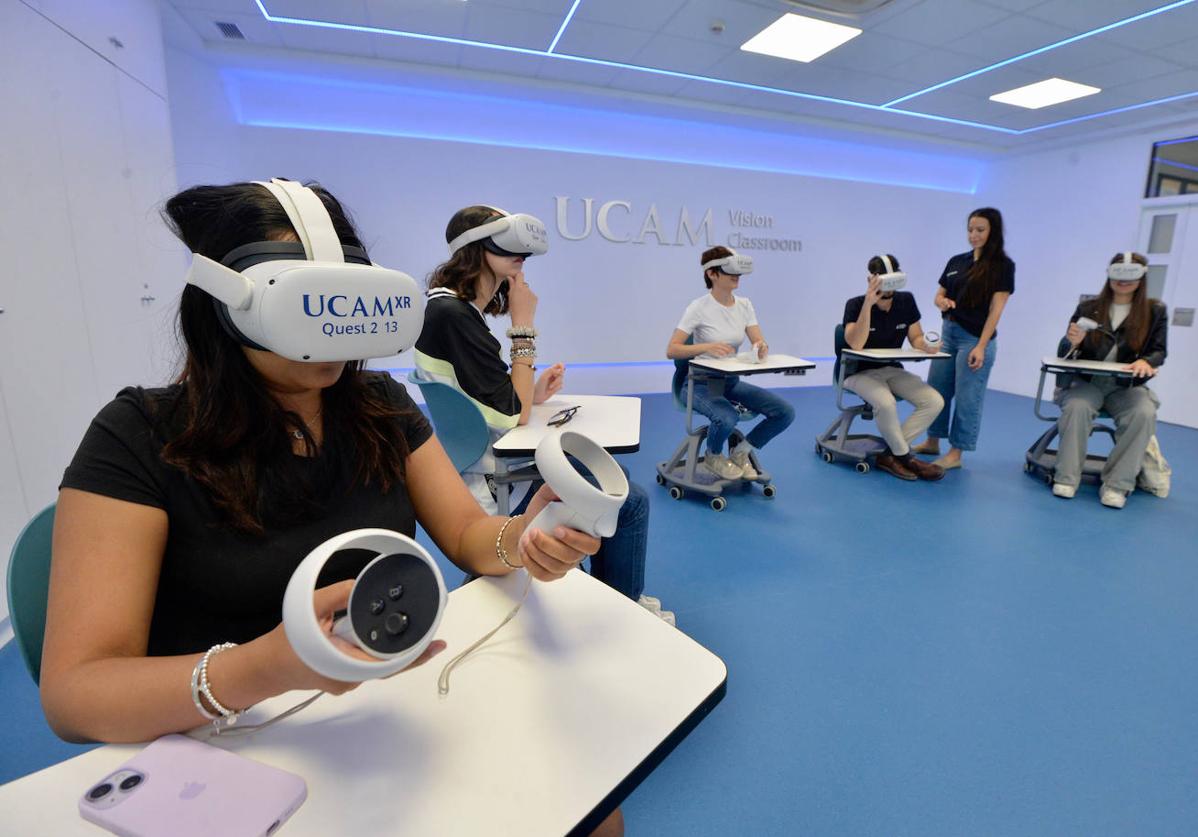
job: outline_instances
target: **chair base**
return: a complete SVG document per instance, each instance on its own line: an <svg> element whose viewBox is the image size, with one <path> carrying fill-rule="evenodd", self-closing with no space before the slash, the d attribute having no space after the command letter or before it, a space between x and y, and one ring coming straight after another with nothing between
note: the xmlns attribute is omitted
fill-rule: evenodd
<svg viewBox="0 0 1198 837"><path fill-rule="evenodd" d="M670 495L674 499L682 499L688 491L710 497L710 506L717 511L721 511L728 505L724 493L729 487L746 488L755 483L762 485L763 495L770 499L776 494L771 475L763 468L755 452L750 454L750 461L759 475L754 481L742 478L732 479L723 479L698 466L706 458L699 453L707 434L708 428L704 425L686 436L668 460L658 463L656 480L659 485L668 486ZM729 438L729 445L735 444L742 436L737 431Z"/></svg>
<svg viewBox="0 0 1198 837"><path fill-rule="evenodd" d="M1050 447L1058 435L1058 427L1054 424L1034 442L1025 455L1024 471L1035 478L1040 479L1051 485L1054 481L1058 450ZM1102 471L1107 461L1107 457L1088 453L1082 467L1081 479L1082 483L1100 483ZM1100 432L1108 434L1114 442L1114 428L1105 424L1096 422L1092 425L1090 433Z"/></svg>
<svg viewBox="0 0 1198 837"><path fill-rule="evenodd" d="M888 450L888 446L880 436L869 434L853 434L849 433L853 420L857 417L869 418L873 416L863 405L845 409L823 434L816 437L815 444L815 451L826 463L841 462L853 463L858 472L867 473L871 468L871 459Z"/></svg>

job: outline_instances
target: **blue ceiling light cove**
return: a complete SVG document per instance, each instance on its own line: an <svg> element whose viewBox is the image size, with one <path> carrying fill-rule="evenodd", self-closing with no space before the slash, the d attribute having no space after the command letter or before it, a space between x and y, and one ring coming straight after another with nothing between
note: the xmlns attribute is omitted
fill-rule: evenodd
<svg viewBox="0 0 1198 837"><path fill-rule="evenodd" d="M1019 135L1198 96L1198 91L1114 109L1024 129L1016 129L895 107L904 101L1039 54L1198 1L1194 0L1178 0L1169 4L1015 57L958 77L881 105L659 68L568 54L554 51L582 0L574 1L551 43L545 50L520 47L475 40L309 18L298 18L272 15L261 0L253 0L268 22L345 31L354 31L534 56L747 90L961 126L1010 135Z"/></svg>

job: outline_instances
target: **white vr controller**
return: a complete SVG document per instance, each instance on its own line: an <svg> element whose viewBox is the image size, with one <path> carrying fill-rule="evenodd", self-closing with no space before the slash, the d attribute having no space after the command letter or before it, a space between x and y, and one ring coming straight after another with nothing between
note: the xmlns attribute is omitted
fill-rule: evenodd
<svg viewBox="0 0 1198 837"><path fill-rule="evenodd" d="M283 619L286 636L303 663L325 677L348 683L389 676L405 668L420 656L434 637L448 598L442 575L430 555L410 537L385 529L358 529L330 538L307 555L291 577L283 601ZM312 602L319 574L332 556L341 550L366 550L377 554L356 577L345 615L335 620L332 633L354 644L376 659L368 660L353 657L340 650L320 625Z"/></svg>
<svg viewBox="0 0 1198 837"><path fill-rule="evenodd" d="M624 473L611 455L599 445L580 433L565 430L555 432L543 438L536 448L535 461L542 478L561 500L549 503L528 525L527 530L538 529L548 534L559 525L585 532L596 537L610 537L616 532L618 513L628 496L629 486ZM598 488L583 477L566 455L572 456L588 469L598 483Z"/></svg>
<svg viewBox="0 0 1198 837"><path fill-rule="evenodd" d="M1098 328L1098 323L1094 320L1086 317L1082 317L1075 321L1075 323L1079 328L1088 333Z"/></svg>

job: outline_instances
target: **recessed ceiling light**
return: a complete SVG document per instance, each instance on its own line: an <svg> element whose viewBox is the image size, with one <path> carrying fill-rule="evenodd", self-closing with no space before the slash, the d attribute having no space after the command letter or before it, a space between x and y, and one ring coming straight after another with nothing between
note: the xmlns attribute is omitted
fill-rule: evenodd
<svg viewBox="0 0 1198 837"><path fill-rule="evenodd" d="M828 22L788 12L741 46L741 50L807 63L823 55L862 33L861 29L840 24Z"/></svg>
<svg viewBox="0 0 1198 837"><path fill-rule="evenodd" d="M1036 109L1080 98L1101 92L1101 88L1069 81L1055 77L990 96L989 100L1031 109Z"/></svg>

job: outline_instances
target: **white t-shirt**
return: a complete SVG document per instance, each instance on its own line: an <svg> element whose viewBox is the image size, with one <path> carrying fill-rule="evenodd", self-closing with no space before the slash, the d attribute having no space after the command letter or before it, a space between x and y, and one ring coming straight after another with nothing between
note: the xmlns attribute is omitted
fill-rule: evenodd
<svg viewBox="0 0 1198 837"><path fill-rule="evenodd" d="M752 303L746 298L733 296L733 306L723 306L709 292L688 305L676 329L692 335L694 343L726 343L735 352L745 339L747 328L758 324ZM715 356L708 354L698 356L705 358Z"/></svg>
<svg viewBox="0 0 1198 837"><path fill-rule="evenodd" d="M1131 304L1127 303L1122 304L1116 303L1112 303L1109 316L1112 330L1117 330L1126 318L1130 312ZM1118 351L1118 346L1116 342L1112 347L1104 360L1108 362L1115 362Z"/></svg>

